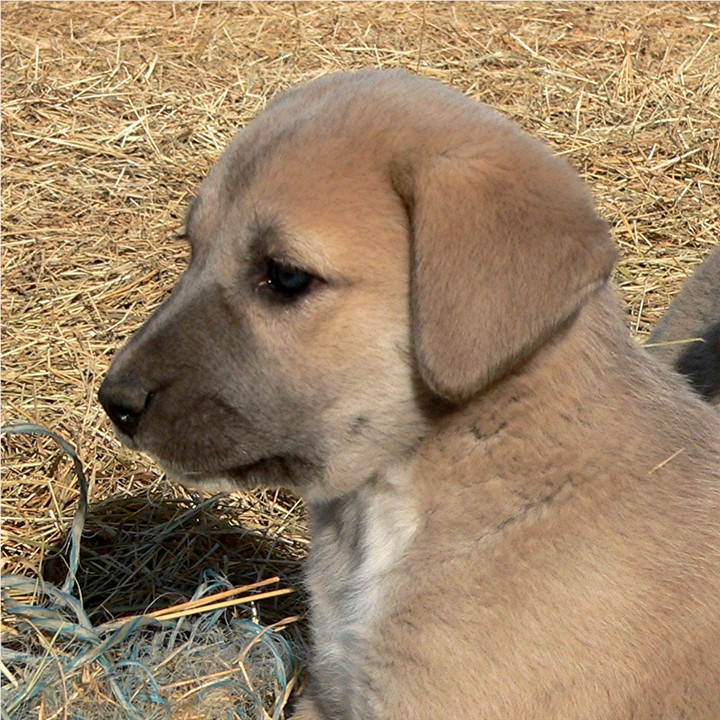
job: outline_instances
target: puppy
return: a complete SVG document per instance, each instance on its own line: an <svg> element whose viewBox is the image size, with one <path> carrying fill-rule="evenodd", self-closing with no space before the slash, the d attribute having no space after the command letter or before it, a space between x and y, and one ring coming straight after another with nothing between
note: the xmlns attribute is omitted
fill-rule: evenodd
<svg viewBox="0 0 720 720"><path fill-rule="evenodd" d="M493 111L433 82L395 70L332 74L281 95L234 140L200 188L186 218L193 259L169 298L117 355L99 397L126 444L147 451L181 482L243 488L261 484L288 487L306 498L313 525L308 577L315 648L312 685L297 705L295 720L539 720L718 719L720 715L720 418L672 373L655 364L626 332L609 278L616 252L583 184L568 164Z"/></svg>
<svg viewBox="0 0 720 720"><path fill-rule="evenodd" d="M683 374L695 391L713 404L720 406L720 246L707 256L688 281L648 339L648 350Z"/></svg>

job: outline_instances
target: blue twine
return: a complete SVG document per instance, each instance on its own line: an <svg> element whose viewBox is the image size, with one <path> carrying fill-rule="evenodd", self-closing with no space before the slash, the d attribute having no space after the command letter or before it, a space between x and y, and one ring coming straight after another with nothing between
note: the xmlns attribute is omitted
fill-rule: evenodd
<svg viewBox="0 0 720 720"><path fill-rule="evenodd" d="M60 590L64 593L71 594L75 585L79 559L81 538L88 506L88 486L82 463L73 446L61 436L43 426L33 423L26 422L1 426L0 434L31 434L49 437L55 441L67 455L71 456L78 481L80 496L78 505L72 523L70 537L70 554L69 569L64 583Z"/></svg>
<svg viewBox="0 0 720 720"><path fill-rule="evenodd" d="M6 611L18 617L21 628L23 623L53 636L52 646L64 641L63 652L53 656L47 649L43 655L17 651L0 643L1 656L4 662L39 667L51 657L64 677L92 663L100 663L115 698L131 720L142 720L146 716L134 705L139 701L151 702L156 705L169 706L168 700L163 697L151 668L139 660L137 648L132 652L133 659L114 661L109 653L131 638L134 634L152 625L168 627L168 621L162 622L152 617L140 616L124 621L112 621L93 627L80 599L72 595L77 583L81 539L88 507L88 486L82 463L73 446L58 434L34 423L18 423L1 427L0 434L31 434L51 437L72 460L80 491L79 503L73 518L69 541L70 547L68 572L61 588L45 581L12 574L2 575L2 596ZM259 645L269 651L274 661L275 677L280 689L273 711L273 720L280 720L288 681L288 670L294 673L294 657L288 641L272 628L263 627L250 620L231 621L228 628L235 640L239 634L248 645ZM10 720L10 712L35 699L56 682L57 676L45 679L39 678L22 689L1 710L2 720ZM193 595L193 600L233 586L228 580L213 570L205 570L201 583ZM134 669L128 680L137 680L138 673L144 676L130 697L119 681L127 669ZM225 615L222 609L201 617L202 629L208 630L216 626ZM168 647L171 651L188 618L174 620ZM10 593L45 599L45 604L31 604L17 601ZM229 680L219 677L216 682L209 684L206 691L229 684ZM262 700L256 693L250 693L257 708L263 708ZM248 717L239 705L234 710L235 716ZM192 637L201 629L197 623L190 628ZM68 657L70 648L76 646L74 656ZM228 718L232 717L233 709L228 708ZM73 717L82 720L78 713Z"/></svg>

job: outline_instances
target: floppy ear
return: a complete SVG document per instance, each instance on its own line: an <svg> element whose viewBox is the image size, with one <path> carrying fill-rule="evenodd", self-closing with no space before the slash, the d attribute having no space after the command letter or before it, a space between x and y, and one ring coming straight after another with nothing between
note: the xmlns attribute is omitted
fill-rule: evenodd
<svg viewBox="0 0 720 720"><path fill-rule="evenodd" d="M423 379L436 394L452 401L464 401L528 356L581 307L587 296L608 280L616 255L604 222L596 215L591 198L580 179L565 161L555 157L541 143L511 127L501 128L496 137L486 132L481 143L461 145L457 150L402 160L392 167L393 184L408 210L412 235L411 296L415 350Z"/></svg>

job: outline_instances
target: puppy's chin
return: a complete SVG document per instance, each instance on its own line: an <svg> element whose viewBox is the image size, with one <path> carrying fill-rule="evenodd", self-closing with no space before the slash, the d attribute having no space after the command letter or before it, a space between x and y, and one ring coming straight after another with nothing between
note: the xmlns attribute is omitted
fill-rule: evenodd
<svg viewBox="0 0 720 720"><path fill-rule="evenodd" d="M301 459L292 457L273 457L262 459L243 465L231 467L227 469L211 469L177 468L157 457L152 458L161 466L170 480L184 486L209 491L231 492L262 487L271 489L286 488L300 495L321 473L320 468Z"/></svg>
<svg viewBox="0 0 720 720"><path fill-rule="evenodd" d="M132 437L124 433L113 423L112 425L115 437L119 440L122 445L132 450L137 451L142 451L142 449Z"/></svg>

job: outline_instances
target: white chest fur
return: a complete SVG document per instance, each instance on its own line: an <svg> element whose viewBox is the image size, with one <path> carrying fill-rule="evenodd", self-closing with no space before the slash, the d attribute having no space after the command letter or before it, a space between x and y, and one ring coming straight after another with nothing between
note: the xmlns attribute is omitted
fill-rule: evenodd
<svg viewBox="0 0 720 720"><path fill-rule="evenodd" d="M393 573L412 540L418 526L418 515L410 490L409 472L403 468L381 479L374 479L357 491L343 498L311 507L313 526L313 548L309 562L308 583L311 595L314 642L314 677L323 695L322 702L329 716L341 718L370 717L369 708L365 706L368 694L363 691L363 661L379 621L387 610L387 595L392 586Z"/></svg>

